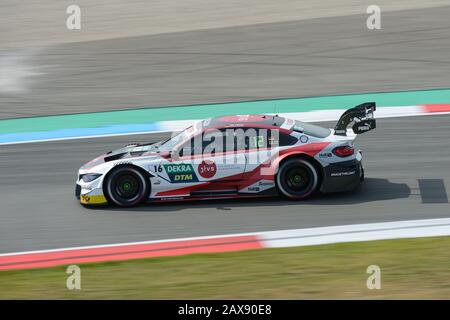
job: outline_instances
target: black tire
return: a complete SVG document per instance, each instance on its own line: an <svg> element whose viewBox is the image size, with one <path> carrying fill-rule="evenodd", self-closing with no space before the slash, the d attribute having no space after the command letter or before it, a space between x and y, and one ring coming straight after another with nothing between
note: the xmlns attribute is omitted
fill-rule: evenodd
<svg viewBox="0 0 450 320"><path fill-rule="evenodd" d="M130 166L121 166L113 169L107 176L104 186L105 195L109 203L117 205L121 207L133 207L141 204L148 199L150 191L150 184L147 175L138 168Z"/></svg>
<svg viewBox="0 0 450 320"><path fill-rule="evenodd" d="M312 197L317 191L320 185L320 176L314 165L309 160L298 158L292 158L282 163L278 171L276 178L276 183L279 194L285 198L293 200L303 200Z"/></svg>

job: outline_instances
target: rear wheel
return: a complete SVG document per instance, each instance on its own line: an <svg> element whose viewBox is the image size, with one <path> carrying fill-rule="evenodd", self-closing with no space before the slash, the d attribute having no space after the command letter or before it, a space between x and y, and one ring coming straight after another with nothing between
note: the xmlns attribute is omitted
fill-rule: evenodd
<svg viewBox="0 0 450 320"><path fill-rule="evenodd" d="M294 200L299 200L306 199L314 195L318 189L319 185L319 175L315 166L305 159L293 158L282 163L276 177L276 183L279 192L283 197Z"/></svg>
<svg viewBox="0 0 450 320"><path fill-rule="evenodd" d="M136 206L144 202L148 197L150 190L150 185L147 176L137 168L129 166L122 166L114 169L108 176L105 183L105 195L110 202L122 207L131 207Z"/></svg>

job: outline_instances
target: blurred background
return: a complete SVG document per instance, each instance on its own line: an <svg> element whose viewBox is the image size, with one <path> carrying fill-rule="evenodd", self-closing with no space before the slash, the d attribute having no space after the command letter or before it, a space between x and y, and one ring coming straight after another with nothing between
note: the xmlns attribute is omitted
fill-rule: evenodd
<svg viewBox="0 0 450 320"><path fill-rule="evenodd" d="M5 0L0 6L0 105L0 118L111 110L130 108L235 101L283 97L290 97L442 87L447 84L448 64L448 0L381 0L376 3L382 10L382 30L368 30L366 9L373 2L356 0L324 1L269 0L237 1L196 0L182 1L95 1L40 1L35 3ZM73 3L81 7L81 30L70 30L66 28L67 7Z"/></svg>

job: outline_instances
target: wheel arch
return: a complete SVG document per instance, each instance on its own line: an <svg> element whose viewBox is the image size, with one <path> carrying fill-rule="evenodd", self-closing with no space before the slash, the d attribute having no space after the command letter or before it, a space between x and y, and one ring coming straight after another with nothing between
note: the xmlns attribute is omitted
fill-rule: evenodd
<svg viewBox="0 0 450 320"><path fill-rule="evenodd" d="M294 158L299 159L303 159L309 161L315 168L316 169L319 176L319 187L320 187L323 181L324 175L324 169L322 165L312 156L306 153L298 152L300 153L294 153L286 155L280 158L276 165L274 173L275 178L278 173L279 169L282 164L287 161Z"/></svg>
<svg viewBox="0 0 450 320"><path fill-rule="evenodd" d="M137 165L132 163L122 163L111 167L105 175L102 182L103 195L104 195L109 204L111 204L111 199L110 201L109 196L106 188L106 184L111 173L119 168L132 168L137 170L143 174L149 181L149 194L151 194L151 188L152 186L150 182L150 178L155 176L140 166Z"/></svg>

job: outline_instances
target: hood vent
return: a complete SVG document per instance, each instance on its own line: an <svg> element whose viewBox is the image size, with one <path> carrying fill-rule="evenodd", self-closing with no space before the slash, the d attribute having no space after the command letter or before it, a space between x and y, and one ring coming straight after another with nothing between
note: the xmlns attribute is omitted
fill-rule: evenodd
<svg viewBox="0 0 450 320"><path fill-rule="evenodd" d="M128 153L126 152L121 152L123 153L118 153L108 156L107 155L104 159L106 163L107 162L117 160L121 158Z"/></svg>

